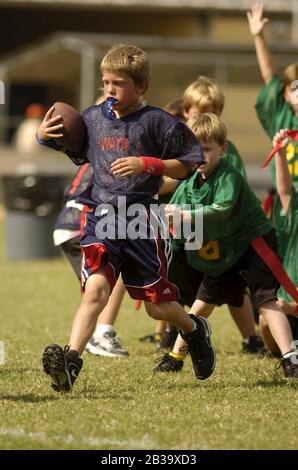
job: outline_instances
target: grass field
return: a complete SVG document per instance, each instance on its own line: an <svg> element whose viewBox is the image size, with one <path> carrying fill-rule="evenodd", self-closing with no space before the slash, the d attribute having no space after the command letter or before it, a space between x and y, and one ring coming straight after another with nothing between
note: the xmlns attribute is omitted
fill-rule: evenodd
<svg viewBox="0 0 298 470"><path fill-rule="evenodd" d="M211 319L218 356L217 369L208 381L197 381L192 374L189 358L182 372L175 375L151 375L157 355L152 345L140 343L137 338L153 331L154 324L143 311L134 312L132 300L126 298L117 325L117 330L125 347L131 352L129 358L107 358L84 355L84 367L72 393L68 395L60 395L50 390L48 377L42 373L40 360L43 348L50 342L66 343L72 318L80 298L78 284L65 259L30 262L9 262L5 259L2 231L0 244L1 304L0 340L5 341L6 363L0 366L0 449L230 449L298 449L297 420L298 383L286 384L280 369L275 369L276 361L271 359L258 359L240 354L240 337L225 308L216 311Z"/></svg>

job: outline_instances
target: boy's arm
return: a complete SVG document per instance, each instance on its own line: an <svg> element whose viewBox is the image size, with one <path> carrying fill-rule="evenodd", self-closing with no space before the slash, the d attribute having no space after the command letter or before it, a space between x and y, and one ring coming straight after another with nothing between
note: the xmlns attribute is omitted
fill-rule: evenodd
<svg viewBox="0 0 298 470"><path fill-rule="evenodd" d="M174 204L168 204L165 209L165 213L170 221L174 219L175 214L179 214L181 221L186 222L194 222L198 212L202 212L203 218L204 223L221 223L226 221L232 212L235 205L235 201L226 201L219 204L215 203L211 205L203 207L199 209L189 210L185 210L182 208L180 208Z"/></svg>
<svg viewBox="0 0 298 470"><path fill-rule="evenodd" d="M186 177L191 171L195 169L195 165L189 164L191 163L183 162L175 159L171 159L169 160L165 160L163 161L164 165L164 168L163 175L176 179L182 179Z"/></svg>
<svg viewBox="0 0 298 470"><path fill-rule="evenodd" d="M276 155L275 158L276 180L276 186L277 190L283 209L287 212L291 199L292 189L293 185L291 176L289 172L288 164L286 156L286 147L290 139L285 135L286 130L284 129L276 134L273 140L273 146L279 143L283 146Z"/></svg>
<svg viewBox="0 0 298 470"><path fill-rule="evenodd" d="M171 178L166 176L164 176L162 180L162 183L159 189L159 195L163 195L175 192L181 181L176 179Z"/></svg>
<svg viewBox="0 0 298 470"><path fill-rule="evenodd" d="M130 156L117 159L116 161L111 164L112 173L116 176L120 177L124 177L143 173L147 173L159 176L164 175L176 179L183 179L195 168L192 164L187 162L183 162L176 159L162 160L158 158L141 156L141 157Z"/></svg>
<svg viewBox="0 0 298 470"><path fill-rule="evenodd" d="M272 57L264 37L264 29L265 25L269 22L269 18L263 18L263 11L264 5L257 3L252 6L252 10L247 12L247 16L249 25L250 32L254 38L256 53L259 66L262 77L266 85L271 81L273 76L275 72L275 67L273 62Z"/></svg>

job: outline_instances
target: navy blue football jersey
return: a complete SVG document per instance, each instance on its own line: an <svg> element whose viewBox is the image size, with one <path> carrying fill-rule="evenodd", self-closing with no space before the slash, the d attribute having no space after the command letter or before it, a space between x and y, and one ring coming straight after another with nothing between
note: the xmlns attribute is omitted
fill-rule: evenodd
<svg viewBox="0 0 298 470"><path fill-rule="evenodd" d="M149 156L164 159L173 159L198 165L204 160L200 145L192 132L184 123L165 111L155 107L145 106L135 112L120 118L112 119L107 117L105 110L106 102L89 107L82 114L87 130L87 137L85 146L82 152L75 154L67 151L68 156L77 164L90 163L94 172L93 185L91 191L91 198L96 204L107 203L118 205L118 196L125 196L128 204L135 202L146 203L152 202L152 196L158 193L162 178L145 173L119 178L111 173L111 164L119 158L130 156Z"/></svg>

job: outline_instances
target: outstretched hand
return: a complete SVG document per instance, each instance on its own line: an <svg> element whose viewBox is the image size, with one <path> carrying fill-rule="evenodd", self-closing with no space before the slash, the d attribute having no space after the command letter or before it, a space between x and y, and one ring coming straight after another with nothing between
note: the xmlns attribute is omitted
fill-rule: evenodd
<svg viewBox="0 0 298 470"><path fill-rule="evenodd" d="M38 129L37 133L39 140L46 141L52 138L56 139L63 138L63 127L64 127L62 123L57 124L63 118L59 115L52 118L52 115L55 109L53 105L47 112L43 120Z"/></svg>
<svg viewBox="0 0 298 470"><path fill-rule="evenodd" d="M250 11L247 11L247 15L249 26L250 31L252 35L252 36L256 36L260 35L263 31L264 27L269 21L269 19L263 17L263 13L264 5L260 3L254 3Z"/></svg>

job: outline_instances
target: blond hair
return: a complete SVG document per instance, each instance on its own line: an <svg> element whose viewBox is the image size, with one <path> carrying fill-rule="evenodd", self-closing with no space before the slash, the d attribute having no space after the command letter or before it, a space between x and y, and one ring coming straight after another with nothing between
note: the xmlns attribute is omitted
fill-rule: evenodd
<svg viewBox="0 0 298 470"><path fill-rule="evenodd" d="M298 63L292 63L285 68L282 75L283 86L284 90L287 86L290 86L293 81L298 79Z"/></svg>
<svg viewBox="0 0 298 470"><path fill-rule="evenodd" d="M164 110L173 115L181 119L182 120L184 120L183 109L183 103L182 99L177 99L179 100L172 101L166 104L164 108Z"/></svg>
<svg viewBox="0 0 298 470"><path fill-rule="evenodd" d="M187 122L188 127L191 129L199 141L208 143L210 142L214 142L219 145L224 145L226 141L227 135L227 130L224 124L216 114L212 113L201 113L203 114L198 114L189 119Z"/></svg>
<svg viewBox="0 0 298 470"><path fill-rule="evenodd" d="M197 107L199 112L203 113L207 111L219 115L221 114L224 106L224 98L223 94L217 84L209 78L205 76L199 76L195 81L188 86L184 92L183 97L183 106L186 113L192 107Z"/></svg>
<svg viewBox="0 0 298 470"><path fill-rule="evenodd" d="M102 73L109 72L116 72L125 74L134 81L135 85L145 85L148 89L151 72L151 66L150 61L146 53L136 46L123 44L116 44L110 49L101 62L100 69Z"/></svg>

